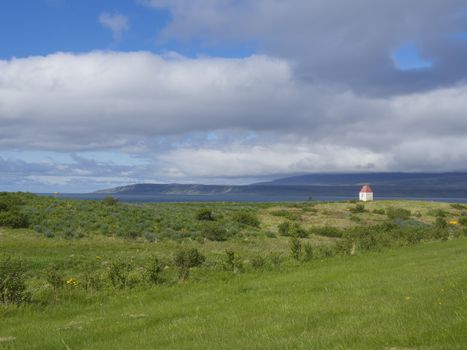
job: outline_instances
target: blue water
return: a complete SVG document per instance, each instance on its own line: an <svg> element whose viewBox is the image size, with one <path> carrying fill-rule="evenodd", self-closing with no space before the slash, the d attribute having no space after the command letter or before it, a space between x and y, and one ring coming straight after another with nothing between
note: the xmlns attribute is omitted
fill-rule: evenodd
<svg viewBox="0 0 467 350"><path fill-rule="evenodd" d="M122 202L142 203L159 202L300 202L310 200L308 195L268 195L246 194L199 195L140 195L118 194L112 194L113 197L117 198ZM375 200L414 200L442 202L461 203L467 203L467 197L456 197L452 196L448 197L414 196L376 196ZM80 194L66 193L56 196L60 198L92 200L100 200L110 195L106 194ZM351 196L339 195L317 195L312 197L313 201L328 201L351 200L358 200L358 195ZM55 196L52 194L39 194L45 196Z"/></svg>

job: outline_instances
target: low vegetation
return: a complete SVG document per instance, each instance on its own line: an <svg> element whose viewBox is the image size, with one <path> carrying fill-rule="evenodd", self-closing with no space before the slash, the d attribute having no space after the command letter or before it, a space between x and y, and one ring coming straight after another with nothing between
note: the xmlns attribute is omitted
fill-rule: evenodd
<svg viewBox="0 0 467 350"><path fill-rule="evenodd" d="M102 201L74 201L19 194L0 194L0 212L21 216L24 220L22 225L3 220L0 229L1 254L0 262L0 347L5 337L9 348L76 348L118 348L123 346L192 348L197 347L220 348L309 348L319 343L322 348L368 349L407 348L460 349L465 333L465 267L467 229L464 208L453 204L403 201L385 201L362 204L349 202L260 204L244 203L162 204L125 204L108 198ZM449 298L439 297L434 304L433 287L449 290ZM59 339L39 337L53 329L59 333ZM420 324L417 314L425 313L433 322ZM229 329L222 341L218 341L218 329ZM380 317L361 305L379 309ZM248 321L234 325L230 321L238 318ZM325 332L338 324L339 332ZM132 338L142 333L151 335L147 338ZM395 338L392 332L402 332L403 337ZM48 322L42 322L39 315L47 315ZM412 308L413 315L405 313L406 308ZM398 319L408 323L402 328ZM401 305L394 315L394 305ZM365 303L358 295L366 295ZM115 334L125 334L124 340ZM250 302L257 306L248 308Z"/></svg>

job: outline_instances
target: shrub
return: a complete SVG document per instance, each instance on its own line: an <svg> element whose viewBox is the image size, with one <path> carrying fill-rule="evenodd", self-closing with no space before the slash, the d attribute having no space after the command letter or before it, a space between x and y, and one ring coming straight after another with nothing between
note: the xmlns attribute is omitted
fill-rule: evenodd
<svg viewBox="0 0 467 350"><path fill-rule="evenodd" d="M65 283L64 279L58 271L58 267L54 265L50 265L47 269L46 274L46 279L48 283L52 286L52 288L56 291L64 286Z"/></svg>
<svg viewBox="0 0 467 350"><path fill-rule="evenodd" d="M344 232L340 229L336 227L328 226L324 226L320 227L314 227L311 229L311 233L322 236L329 237L335 237L337 238L342 237L343 233Z"/></svg>
<svg viewBox="0 0 467 350"><path fill-rule="evenodd" d="M198 210L198 212L196 214L196 219L199 220L213 221L214 219L212 212L212 211L206 208L205 208Z"/></svg>
<svg viewBox="0 0 467 350"><path fill-rule="evenodd" d="M139 236L139 233L135 230L129 230L124 233L124 237L132 240L136 240Z"/></svg>
<svg viewBox="0 0 467 350"><path fill-rule="evenodd" d="M12 211L4 211L0 212L0 226L3 226L13 228L27 228L29 225L29 221L27 216L19 211L14 210Z"/></svg>
<svg viewBox="0 0 467 350"><path fill-rule="evenodd" d="M291 236L289 243L290 251L292 258L298 261L300 258L302 247L301 240L297 237L293 236L292 238Z"/></svg>
<svg viewBox="0 0 467 350"><path fill-rule="evenodd" d="M253 269L258 270L262 269L264 268L266 264L266 260L263 256L257 255L252 258L251 262Z"/></svg>
<svg viewBox="0 0 467 350"><path fill-rule="evenodd" d="M316 247L316 253L315 255L319 258L325 258L334 256L336 252L333 246L326 245L323 245Z"/></svg>
<svg viewBox="0 0 467 350"><path fill-rule="evenodd" d="M467 209L467 206L459 203L454 203L450 204L451 207L458 210L462 210Z"/></svg>
<svg viewBox="0 0 467 350"><path fill-rule="evenodd" d="M271 262L273 267L276 268L280 267L281 263L282 265L283 258L281 253L278 253L272 252L269 254L269 258Z"/></svg>
<svg viewBox="0 0 467 350"><path fill-rule="evenodd" d="M155 237L154 233L150 232L146 232L144 235L147 241L150 242L155 242Z"/></svg>
<svg viewBox="0 0 467 350"><path fill-rule="evenodd" d="M430 216L438 217L442 217L443 218L447 216L448 212L444 210L440 209L435 209L437 210L430 210L426 213Z"/></svg>
<svg viewBox="0 0 467 350"><path fill-rule="evenodd" d="M9 256L4 256L0 258L0 302L4 304L12 303L13 304L20 304L29 301L30 297L29 293L26 290L26 269L21 260L14 259Z"/></svg>
<svg viewBox="0 0 467 350"><path fill-rule="evenodd" d="M257 218L256 214L246 211L238 211L240 212L236 212L233 216L233 220L241 224L250 226L255 227L259 227L260 223L259 219Z"/></svg>
<svg viewBox="0 0 467 350"><path fill-rule="evenodd" d="M280 235L285 236L289 236L290 224L288 221L286 221L278 225L278 231Z"/></svg>
<svg viewBox="0 0 467 350"><path fill-rule="evenodd" d="M304 252L304 261L309 261L313 259L313 255L314 251L313 246L310 244L308 243L303 246Z"/></svg>
<svg viewBox="0 0 467 350"><path fill-rule="evenodd" d="M362 213L366 211L364 205L360 203L359 203L354 206L356 207L349 208L349 211L353 213Z"/></svg>
<svg viewBox="0 0 467 350"><path fill-rule="evenodd" d="M231 271L235 273L244 271L243 270L243 264L241 260L239 255L235 254L234 251L230 250L226 250L225 253L225 257L224 268L229 271Z"/></svg>
<svg viewBox="0 0 467 350"><path fill-rule="evenodd" d="M391 207L386 210L386 214L388 218L392 220L399 219L406 219L410 218L411 214L412 213L408 210L407 209Z"/></svg>
<svg viewBox="0 0 467 350"><path fill-rule="evenodd" d="M102 199L102 204L103 204L107 206L114 206L118 204L118 199L111 196L108 196Z"/></svg>
<svg viewBox="0 0 467 350"><path fill-rule="evenodd" d="M195 248L190 249L183 249L177 252L174 258L174 262L179 270L179 278L184 280L188 278L189 274L190 268L202 265L205 261L205 257Z"/></svg>
<svg viewBox="0 0 467 350"><path fill-rule="evenodd" d="M467 226L467 216L460 216L458 220L459 224L466 226Z"/></svg>
<svg viewBox="0 0 467 350"><path fill-rule="evenodd" d="M308 232L300 225L301 224L295 223L284 222L278 225L278 229L279 233L283 236L294 236L302 238L304 238L308 236Z"/></svg>
<svg viewBox="0 0 467 350"><path fill-rule="evenodd" d="M308 236L308 232L299 224L297 223L293 223L290 228L290 235L293 236L301 238L304 238Z"/></svg>
<svg viewBox="0 0 467 350"><path fill-rule="evenodd" d="M374 214L385 215L386 213L384 209L374 209L373 212Z"/></svg>
<svg viewBox="0 0 467 350"><path fill-rule="evenodd" d="M81 265L82 277L82 286L88 291L96 291L102 288L102 280L100 271L98 269L98 264L95 262L89 262Z"/></svg>
<svg viewBox="0 0 467 350"><path fill-rule="evenodd" d="M132 269L132 264L122 261L114 261L110 263L108 274L113 287L123 289L128 285L128 280L129 274Z"/></svg>
<svg viewBox="0 0 467 350"><path fill-rule="evenodd" d="M439 216L437 216L434 225L437 229L446 229L448 227L448 223L447 222L443 217Z"/></svg>
<svg viewBox="0 0 467 350"><path fill-rule="evenodd" d="M353 240L346 238L342 239L341 239L336 242L335 249L336 253L342 254L345 255L352 255L354 252L354 244Z"/></svg>
<svg viewBox="0 0 467 350"><path fill-rule="evenodd" d="M202 235L206 238L212 241L225 241L228 237L227 231L222 225L215 223L206 223L202 229Z"/></svg>
<svg viewBox="0 0 467 350"><path fill-rule="evenodd" d="M156 285L162 283L163 281L163 277L162 279L161 274L163 270L163 265L157 257L156 255L152 255L147 263L145 267L146 276L149 282Z"/></svg>
<svg viewBox="0 0 467 350"><path fill-rule="evenodd" d="M226 270L233 271L235 267L235 255L234 251L230 250L226 250L225 253L226 254L224 267L225 267Z"/></svg>
<svg viewBox="0 0 467 350"><path fill-rule="evenodd" d="M301 214L297 212L293 211L285 210L281 209L283 210L279 210L271 211L270 214L274 216L283 217L288 219L292 221L300 220L301 218Z"/></svg>
<svg viewBox="0 0 467 350"><path fill-rule="evenodd" d="M16 210L18 206L19 206L25 203L24 202L21 197L20 198L17 194L5 192L1 192L0 195L0 212L3 211L7 211Z"/></svg>

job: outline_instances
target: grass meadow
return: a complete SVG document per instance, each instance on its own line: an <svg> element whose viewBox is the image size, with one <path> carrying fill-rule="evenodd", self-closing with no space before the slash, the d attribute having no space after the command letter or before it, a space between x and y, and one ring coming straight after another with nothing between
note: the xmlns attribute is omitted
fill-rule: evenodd
<svg viewBox="0 0 467 350"><path fill-rule="evenodd" d="M445 203L398 201L380 201L365 204L363 208L354 202L244 204L226 203L156 204L134 205L52 199L20 194L11 204L0 206L0 218L4 223L0 231L0 292L5 293L6 278L16 278L25 298L12 301L2 295L4 303L0 303L0 349L392 349L467 349L467 240L464 226L467 207Z"/></svg>

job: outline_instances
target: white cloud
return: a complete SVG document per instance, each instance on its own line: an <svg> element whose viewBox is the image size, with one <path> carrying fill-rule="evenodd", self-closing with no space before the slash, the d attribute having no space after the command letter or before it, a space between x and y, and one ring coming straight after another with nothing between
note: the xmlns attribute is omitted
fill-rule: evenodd
<svg viewBox="0 0 467 350"><path fill-rule="evenodd" d="M306 172L381 170L465 170L467 123L463 113L467 108L467 84L393 97L363 97L350 90L322 84L307 83L294 76L291 63L285 60L262 55L238 59L165 57L145 52L120 53L112 52L93 52L81 55L61 53L46 56L0 61L0 150L52 150L58 152L77 152L89 150L131 153L152 164L136 167L114 167L104 163L79 161L79 166L48 166L37 164L15 164L22 167L22 174L34 173L38 176L110 177L116 174L125 178L171 180L171 177L193 181L197 178L243 177Z"/></svg>
<svg viewBox="0 0 467 350"><path fill-rule="evenodd" d="M128 17L116 12L112 13L102 13L99 17L99 23L103 26L111 31L113 35L114 41L120 41L122 38L124 33L130 29Z"/></svg>
<svg viewBox="0 0 467 350"><path fill-rule="evenodd" d="M198 149L184 148L171 151L159 158L170 165L163 170L168 176L179 177L187 177L191 176L207 178L212 177L257 177L265 174L286 175L308 172L322 172L325 168L327 172L342 171L387 171L388 159L387 154L378 154L369 150L325 144L304 144L282 143L271 143L273 144L252 146L226 145L222 149L214 148L204 148Z"/></svg>

